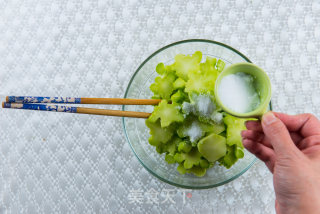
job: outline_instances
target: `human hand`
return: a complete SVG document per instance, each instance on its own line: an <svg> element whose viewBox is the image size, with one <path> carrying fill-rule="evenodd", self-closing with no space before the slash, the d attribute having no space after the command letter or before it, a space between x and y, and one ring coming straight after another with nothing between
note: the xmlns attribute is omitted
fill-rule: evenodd
<svg viewBox="0 0 320 214"><path fill-rule="evenodd" d="M276 113L268 112L263 116L262 121L249 121L245 124L248 130L242 131L243 143L244 147L258 158L263 161L273 174L273 181L276 198L276 213L320 213L320 121L314 116L310 114L303 114L292 116L280 113Z"/></svg>

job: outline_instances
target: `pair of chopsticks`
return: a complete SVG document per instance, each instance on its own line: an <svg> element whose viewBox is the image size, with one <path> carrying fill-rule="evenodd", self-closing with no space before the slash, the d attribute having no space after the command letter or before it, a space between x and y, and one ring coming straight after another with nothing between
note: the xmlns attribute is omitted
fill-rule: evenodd
<svg viewBox="0 0 320 214"><path fill-rule="evenodd" d="M101 115L114 116L125 117L144 118L148 118L152 113L142 112L127 111L113 110L101 109L80 107L57 105L48 105L48 103L55 104L103 104L112 105L110 104L119 105L156 105L162 100L156 99L137 99L115 98L84 98L62 97L45 97L23 96L6 96L6 102L1 103L3 108L20 109L32 110L49 111L58 112L75 113L84 114Z"/></svg>

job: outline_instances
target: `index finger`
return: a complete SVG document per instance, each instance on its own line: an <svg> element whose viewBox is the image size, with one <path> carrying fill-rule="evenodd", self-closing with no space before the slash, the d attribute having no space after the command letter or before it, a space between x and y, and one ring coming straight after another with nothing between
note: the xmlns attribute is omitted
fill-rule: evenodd
<svg viewBox="0 0 320 214"><path fill-rule="evenodd" d="M314 135L320 135L320 122L314 115L310 114L289 115L286 114L273 112L286 126L289 131L292 132L300 132L300 134L304 137L306 137Z"/></svg>

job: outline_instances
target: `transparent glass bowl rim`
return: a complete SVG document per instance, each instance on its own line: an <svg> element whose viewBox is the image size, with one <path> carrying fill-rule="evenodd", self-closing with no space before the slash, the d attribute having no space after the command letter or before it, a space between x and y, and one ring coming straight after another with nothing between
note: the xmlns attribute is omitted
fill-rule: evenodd
<svg viewBox="0 0 320 214"><path fill-rule="evenodd" d="M122 124L128 144L129 144L131 149L136 157L139 161L142 166L150 173L157 178L164 182L172 185L178 187L190 189L206 189L220 186L225 184L233 180L234 180L240 176L244 173L256 162L257 158L256 158L244 169L239 173L224 181L215 184L203 186L195 186L181 185L181 184L170 181L160 176L147 167L139 157L136 153L134 149L131 144L126 131L126 127L124 117L122 119ZM140 70L150 59L162 51L173 46L185 43L198 42L209 43L218 45L231 50L232 51L236 53L246 60L247 62L252 63L246 56L237 50L223 43L211 40L201 39L189 39L187 40L183 40L172 43L161 48L153 53L145 60L140 65L132 76L129 82L125 92L124 98L127 98L128 92L133 81ZM271 101L269 107L271 111L272 109ZM121 110L125 110L125 106L123 105Z"/></svg>

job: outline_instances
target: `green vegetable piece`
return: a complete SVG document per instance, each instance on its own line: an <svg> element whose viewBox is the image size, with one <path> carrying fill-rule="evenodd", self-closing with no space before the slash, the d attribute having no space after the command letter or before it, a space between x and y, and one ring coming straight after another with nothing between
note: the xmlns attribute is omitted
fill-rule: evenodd
<svg viewBox="0 0 320 214"><path fill-rule="evenodd" d="M154 95L150 98L155 99L161 99L160 95L156 95L158 94Z"/></svg>
<svg viewBox="0 0 320 214"><path fill-rule="evenodd" d="M215 68L217 60L215 59L217 58L214 58L207 56L205 62L200 64L200 71L204 74L217 74L217 69Z"/></svg>
<svg viewBox="0 0 320 214"><path fill-rule="evenodd" d="M226 138L226 131L224 131L219 134L221 136L222 136Z"/></svg>
<svg viewBox="0 0 320 214"><path fill-rule="evenodd" d="M185 154L184 167L185 169L189 169L193 166L195 165L199 165L200 163L201 158L201 154L199 152L197 148L192 148L192 150L188 153L183 153Z"/></svg>
<svg viewBox="0 0 320 214"><path fill-rule="evenodd" d="M205 135L205 133L202 129L199 122L196 120L195 119L192 123L188 123L188 122L184 124L177 129L177 133L179 137L183 138L184 137L189 137L191 143L197 142L201 137Z"/></svg>
<svg viewBox="0 0 320 214"><path fill-rule="evenodd" d="M188 92L207 93L208 91L213 93L215 84L215 82L219 74L218 70L215 67L216 63L216 59L215 58L207 57L205 62L200 64L200 71L196 71L190 72L188 74L189 80L187 81L185 91Z"/></svg>
<svg viewBox="0 0 320 214"><path fill-rule="evenodd" d="M164 144L160 144L156 146L156 151L160 154L165 153Z"/></svg>
<svg viewBox="0 0 320 214"><path fill-rule="evenodd" d="M186 173L186 169L184 168L183 164L179 164L177 168L177 171L181 174L185 174Z"/></svg>
<svg viewBox="0 0 320 214"><path fill-rule="evenodd" d="M165 159L168 164L172 164L176 162L173 155L169 154L166 154Z"/></svg>
<svg viewBox="0 0 320 214"><path fill-rule="evenodd" d="M199 177L203 177L206 173L206 168L202 168L198 166L193 166L192 168L187 170L188 173L191 173Z"/></svg>
<svg viewBox="0 0 320 214"><path fill-rule="evenodd" d="M193 116L188 116L182 125L177 129L177 133L180 138L189 137L190 141L192 142L196 142L207 133L212 133L219 134L225 130L225 128L224 124L212 124L201 122L199 121L197 117Z"/></svg>
<svg viewBox="0 0 320 214"><path fill-rule="evenodd" d="M234 164L235 164L238 159L235 154L235 150L237 149L237 145L228 146L227 144L227 152L225 156L223 158L219 159L219 163L224 166L228 169Z"/></svg>
<svg viewBox="0 0 320 214"><path fill-rule="evenodd" d="M175 63L174 63L170 65L166 65L165 68L165 69L167 73L174 72L175 72Z"/></svg>
<svg viewBox="0 0 320 214"><path fill-rule="evenodd" d="M173 82L174 82L176 77L174 73L168 73L168 74L161 77L159 76L155 78L155 82L151 84L150 89L155 95L159 95L161 98L169 100L174 89L173 86Z"/></svg>
<svg viewBox="0 0 320 214"><path fill-rule="evenodd" d="M176 90L177 89L183 89L185 86L186 82L181 78L177 78L173 84L173 88Z"/></svg>
<svg viewBox="0 0 320 214"><path fill-rule="evenodd" d="M185 169L189 169L193 167L191 166L198 165L200 164L201 156L201 155L196 147L192 148L190 152L186 153L176 153L174 157L174 160L179 163L182 163L183 161L183 165Z"/></svg>
<svg viewBox="0 0 320 214"><path fill-rule="evenodd" d="M174 156L174 160L179 163L182 163L185 159L185 154L183 153L176 153Z"/></svg>
<svg viewBox="0 0 320 214"><path fill-rule="evenodd" d="M180 111L180 105L176 103L168 104L169 103L165 100L162 100L159 105L155 107L153 112L149 118L148 120L152 121L150 122L156 121L159 117L160 119L161 127L163 128L169 126L171 123L176 122L181 122L184 120L184 116L183 115Z"/></svg>
<svg viewBox="0 0 320 214"><path fill-rule="evenodd" d="M222 72L225 66L225 62L223 62L223 61L219 59L216 66L218 71L220 72L218 73Z"/></svg>
<svg viewBox="0 0 320 214"><path fill-rule="evenodd" d="M178 151L178 146L181 141L182 141L179 137L175 136L171 138L172 139L168 141L164 146L165 151L170 154L173 155Z"/></svg>
<svg viewBox="0 0 320 214"><path fill-rule="evenodd" d="M217 124L223 124L223 113L220 112L216 109L211 115L210 117L211 121L212 121Z"/></svg>
<svg viewBox="0 0 320 214"><path fill-rule="evenodd" d="M227 139L227 143L229 146L236 145L242 148L243 148L242 142L241 131L246 129L245 124L245 122L249 119L245 119L237 118L228 114L227 113L223 120L226 126L227 126L226 133Z"/></svg>
<svg viewBox="0 0 320 214"><path fill-rule="evenodd" d="M226 139L223 137L219 135L215 134L212 134L204 138L199 141L197 146L199 151L209 162L213 162L219 159L225 155L227 150L226 145Z"/></svg>
<svg viewBox="0 0 320 214"><path fill-rule="evenodd" d="M205 133L210 133L219 134L223 132L224 130L225 132L225 125L223 124L212 124L204 123L200 123L200 125L203 131L207 132Z"/></svg>
<svg viewBox="0 0 320 214"><path fill-rule="evenodd" d="M183 90L179 90L171 96L171 98L172 102L177 103L182 103L187 97L187 95L183 92L181 91Z"/></svg>
<svg viewBox="0 0 320 214"><path fill-rule="evenodd" d="M200 167L203 168L209 168L210 164L209 163L206 159L202 158L200 161Z"/></svg>
<svg viewBox="0 0 320 214"><path fill-rule="evenodd" d="M160 121L152 122L148 119L147 118L146 123L147 126L150 130L151 137L149 139L149 143L154 146L157 146L162 143L167 143L171 138L173 134L173 131L171 127L162 128L160 124Z"/></svg>
<svg viewBox="0 0 320 214"><path fill-rule="evenodd" d="M200 51L196 51L192 56L187 55L179 54L175 56L175 61L174 66L177 76L178 76L184 80L187 80L188 78L188 73L191 72L195 72L199 71L200 68L199 63L200 63L202 58L202 54Z"/></svg>
<svg viewBox="0 0 320 214"><path fill-rule="evenodd" d="M163 75L166 71L165 67L163 63L159 63L156 67L156 71L159 75Z"/></svg>
<svg viewBox="0 0 320 214"><path fill-rule="evenodd" d="M209 91L209 92L213 93L215 84L215 81L217 77L217 75L213 74L208 74L204 75L198 72L193 72L188 74L189 79L186 84L185 89L185 91L189 93L190 92L205 93Z"/></svg>
<svg viewBox="0 0 320 214"><path fill-rule="evenodd" d="M241 148L237 146L236 150L235 151L235 156L239 159L244 157L244 155L243 148Z"/></svg>
<svg viewBox="0 0 320 214"><path fill-rule="evenodd" d="M187 141L181 141L178 146L178 150L179 152L183 152L187 153L190 152L190 151L192 148L191 144L186 142Z"/></svg>

